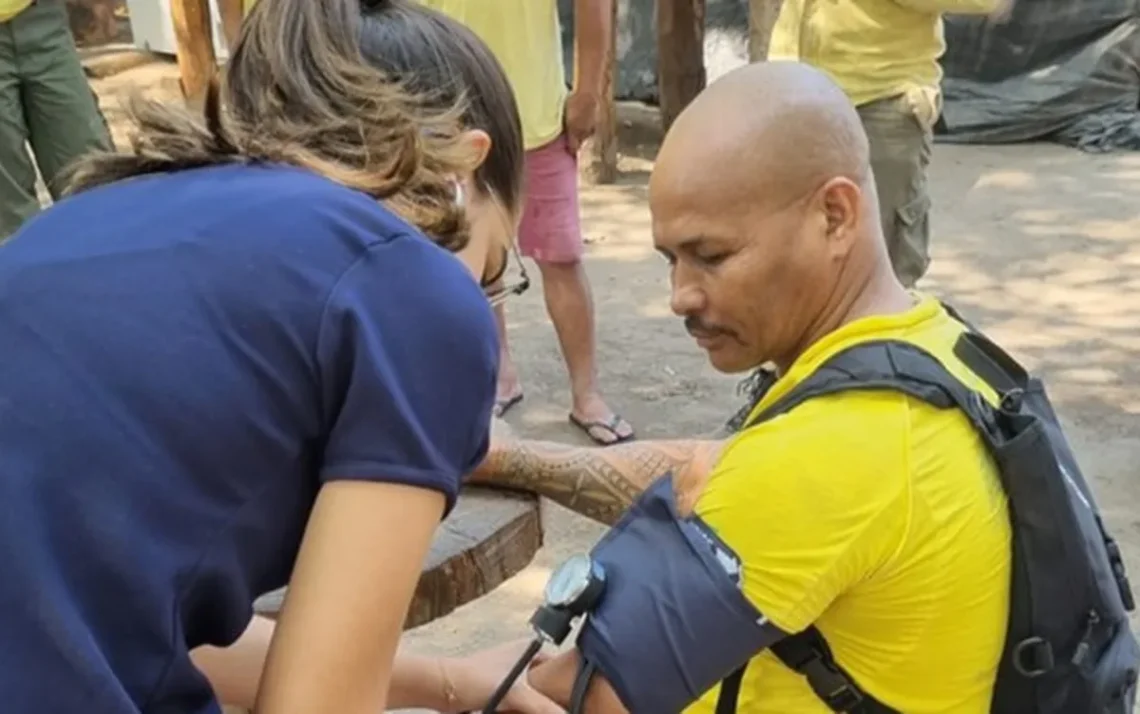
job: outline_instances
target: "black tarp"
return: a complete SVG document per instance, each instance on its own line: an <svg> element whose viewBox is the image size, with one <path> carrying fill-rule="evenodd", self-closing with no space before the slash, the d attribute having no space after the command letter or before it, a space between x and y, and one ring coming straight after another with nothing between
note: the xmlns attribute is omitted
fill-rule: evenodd
<svg viewBox="0 0 1140 714"><path fill-rule="evenodd" d="M945 19L947 51L942 60L944 71L944 109L937 139L944 142L994 144L1049 139L1090 151L1140 149L1140 0L1016 0L1008 20L998 24L976 16L950 16ZM656 102L655 0L619 0L619 71L617 91L619 98ZM710 79L747 61L747 0L708 0L706 62ZM559 0L564 36L566 63L570 71L573 0Z"/></svg>
<svg viewBox="0 0 1140 714"><path fill-rule="evenodd" d="M961 143L1007 143L1047 138L1092 152L1140 148L1140 31L1137 0L1018 0L1006 22L997 23L974 17L947 17L945 23L947 50L942 61L944 72L944 108L938 140Z"/></svg>

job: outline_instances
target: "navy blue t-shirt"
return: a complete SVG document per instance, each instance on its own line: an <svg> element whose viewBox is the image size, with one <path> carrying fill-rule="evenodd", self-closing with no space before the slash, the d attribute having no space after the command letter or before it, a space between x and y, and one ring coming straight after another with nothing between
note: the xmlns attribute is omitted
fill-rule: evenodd
<svg viewBox="0 0 1140 714"><path fill-rule="evenodd" d="M33 219L0 252L0 711L62 714L203 714L221 711L187 653L199 644L229 645L247 626L254 598L287 582L317 489L327 480L352 479L408 483L440 491L453 503L462 476L486 455L499 351L492 313L480 288L462 263L365 195L293 168L230 166L134 179L74 196Z"/></svg>

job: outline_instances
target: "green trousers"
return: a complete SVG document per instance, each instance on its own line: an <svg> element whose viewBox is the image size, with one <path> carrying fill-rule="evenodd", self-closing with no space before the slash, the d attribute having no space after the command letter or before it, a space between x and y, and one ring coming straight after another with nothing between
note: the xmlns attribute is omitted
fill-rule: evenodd
<svg viewBox="0 0 1140 714"><path fill-rule="evenodd" d="M0 22L0 242L10 236L29 218L39 210L35 187L37 166L52 196L57 197L61 187L58 180L62 168L92 149L110 149L111 143L107 128L82 68L71 34L63 0L35 0L28 8L8 21ZM34 155L34 163L26 148L29 143Z"/></svg>
<svg viewBox="0 0 1140 714"><path fill-rule="evenodd" d="M857 108L868 138L883 230L894 272L905 286L912 287L925 273L930 263L929 250L930 231L929 216L931 204L927 179L927 169L932 155L932 131L922 125L906 98L899 96L872 102Z"/></svg>

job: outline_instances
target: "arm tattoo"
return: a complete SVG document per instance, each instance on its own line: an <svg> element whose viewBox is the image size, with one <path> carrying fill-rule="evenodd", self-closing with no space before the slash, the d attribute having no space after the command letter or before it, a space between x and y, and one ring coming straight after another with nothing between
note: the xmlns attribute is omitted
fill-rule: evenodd
<svg viewBox="0 0 1140 714"><path fill-rule="evenodd" d="M607 525L615 522L648 485L670 471L678 482L679 501L686 501L681 482L687 485L703 481L720 448L720 442L688 440L684 441L642 441L608 447L577 447L547 442L519 442L491 456L481 482L536 493L587 517Z"/></svg>

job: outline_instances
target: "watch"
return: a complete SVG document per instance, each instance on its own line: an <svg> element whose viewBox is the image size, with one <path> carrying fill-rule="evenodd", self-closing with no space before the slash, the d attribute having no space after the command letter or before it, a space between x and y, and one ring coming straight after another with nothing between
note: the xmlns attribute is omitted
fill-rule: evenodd
<svg viewBox="0 0 1140 714"><path fill-rule="evenodd" d="M544 593L545 603L548 607L571 611L576 615L583 614L594 606L601 595L605 582L605 574L601 567L587 554L581 553L572 556L557 567L548 580Z"/></svg>

